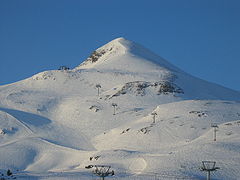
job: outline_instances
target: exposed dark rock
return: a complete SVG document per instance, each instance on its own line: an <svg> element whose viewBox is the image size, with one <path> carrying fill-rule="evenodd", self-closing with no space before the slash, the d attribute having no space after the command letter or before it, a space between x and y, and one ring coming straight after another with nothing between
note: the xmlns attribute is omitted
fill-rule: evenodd
<svg viewBox="0 0 240 180"><path fill-rule="evenodd" d="M93 51L91 55L87 58L86 62L90 62L89 61L93 63L97 61L98 61L99 58L107 52L104 50L100 50L102 51Z"/></svg>
<svg viewBox="0 0 240 180"><path fill-rule="evenodd" d="M146 93L146 89L149 88L154 88L157 94L158 95L165 94L163 95L178 93L178 94L182 94L184 93L182 89L175 84L167 81L156 82L152 83L154 82L134 81L136 82L129 82L124 85L120 90L111 96L112 95L108 95L107 94L106 99L110 99L114 97L126 94L128 92L130 92L135 94L138 96L144 96Z"/></svg>
<svg viewBox="0 0 240 180"><path fill-rule="evenodd" d="M208 114L204 111L192 111L188 112L191 114L195 114L199 117L203 117L201 116L206 117L207 115Z"/></svg>

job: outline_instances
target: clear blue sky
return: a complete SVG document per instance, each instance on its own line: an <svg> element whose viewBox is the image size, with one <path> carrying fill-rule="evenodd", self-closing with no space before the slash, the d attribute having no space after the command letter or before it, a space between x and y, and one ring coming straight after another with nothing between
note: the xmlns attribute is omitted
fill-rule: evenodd
<svg viewBox="0 0 240 180"><path fill-rule="evenodd" d="M66 65L72 68L79 64L95 49L113 39L119 37L124 37L139 43L153 51L185 71L193 75L209 81L217 83L236 90L240 90L240 0L234 0L2 0L1 0L0 1L0 83L1 85L17 81L31 76L37 73L45 70L56 69L62 65Z"/></svg>

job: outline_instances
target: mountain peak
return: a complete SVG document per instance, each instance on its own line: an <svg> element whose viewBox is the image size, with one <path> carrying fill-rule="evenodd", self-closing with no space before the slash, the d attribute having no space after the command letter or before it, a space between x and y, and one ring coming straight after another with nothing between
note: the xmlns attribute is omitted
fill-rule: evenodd
<svg viewBox="0 0 240 180"><path fill-rule="evenodd" d="M126 53L129 49L131 45L132 44L134 43L122 37L120 37L115 39L114 39L101 47L96 50L96 51L101 50L103 50L108 51L106 50L113 51L118 51L117 55L118 54Z"/></svg>
<svg viewBox="0 0 240 180"><path fill-rule="evenodd" d="M128 44L130 44L130 41L127 40L122 37L121 37L113 40L104 45L92 52L90 56L82 63L77 67L75 69L88 68L93 67L93 65L98 64L99 64L99 62L105 61L110 58L125 54L128 50Z"/></svg>
<svg viewBox="0 0 240 180"><path fill-rule="evenodd" d="M147 71L147 70L151 71L157 68L169 70L174 71L182 71L165 60L156 54L144 47L132 41L126 39L122 37L120 37L111 41L99 48L92 52L92 53L85 61L75 68L75 70L81 69L96 68L120 69L124 70L133 71Z"/></svg>
<svg viewBox="0 0 240 180"><path fill-rule="evenodd" d="M116 38L109 42L110 43L124 41L128 41L123 37L118 37L120 38Z"/></svg>

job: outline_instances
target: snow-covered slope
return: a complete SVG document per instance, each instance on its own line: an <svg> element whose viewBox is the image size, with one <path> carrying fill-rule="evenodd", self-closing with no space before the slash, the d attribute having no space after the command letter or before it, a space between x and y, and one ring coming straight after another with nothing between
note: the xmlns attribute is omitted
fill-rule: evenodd
<svg viewBox="0 0 240 180"><path fill-rule="evenodd" d="M81 172L83 178L89 172L83 168L90 164L109 164L118 172L127 172L127 174L139 174L152 173L157 173L175 177L180 176L196 178L200 178L205 175L198 170L202 160L215 160L219 165L225 167L215 174L217 179L235 179L240 175L237 170L240 166L239 151L240 143L239 129L240 121L240 93L236 91L191 76L140 45L122 38L118 38L99 48L90 55L82 64L71 70L55 70L42 72L22 81L0 87L0 124L1 128L0 141L0 169L11 169L15 171L34 173L63 172ZM219 127L217 142L213 142L211 123L217 123ZM153 123L153 112L157 113L155 123ZM96 84L100 85L98 90ZM115 104L115 114L113 104Z"/></svg>

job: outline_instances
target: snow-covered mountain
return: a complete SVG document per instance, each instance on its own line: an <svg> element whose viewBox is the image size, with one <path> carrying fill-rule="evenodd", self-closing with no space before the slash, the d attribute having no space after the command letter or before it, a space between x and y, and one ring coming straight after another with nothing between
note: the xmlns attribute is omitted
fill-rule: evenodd
<svg viewBox="0 0 240 180"><path fill-rule="evenodd" d="M24 80L8 85L0 86L0 126L1 130L0 139L0 169L10 169L16 172L27 173L26 177L33 173L37 173L32 178L42 178L38 173L61 172L61 177L71 172L71 176L87 177L92 174L83 167L89 165L106 164L111 166L118 173L126 172L125 176L121 176L122 179L138 174L139 179L143 174L157 173L159 177L186 177L200 179L206 175L198 170L203 160L214 160L221 168L214 176L218 179L237 179L240 175L239 171L240 165L240 92L235 91L191 76L142 46L123 38L118 38L95 50L85 61L75 68L70 70L55 70L42 72ZM213 141L213 134L212 123L218 124L217 141ZM154 121L152 113L156 113Z"/></svg>

